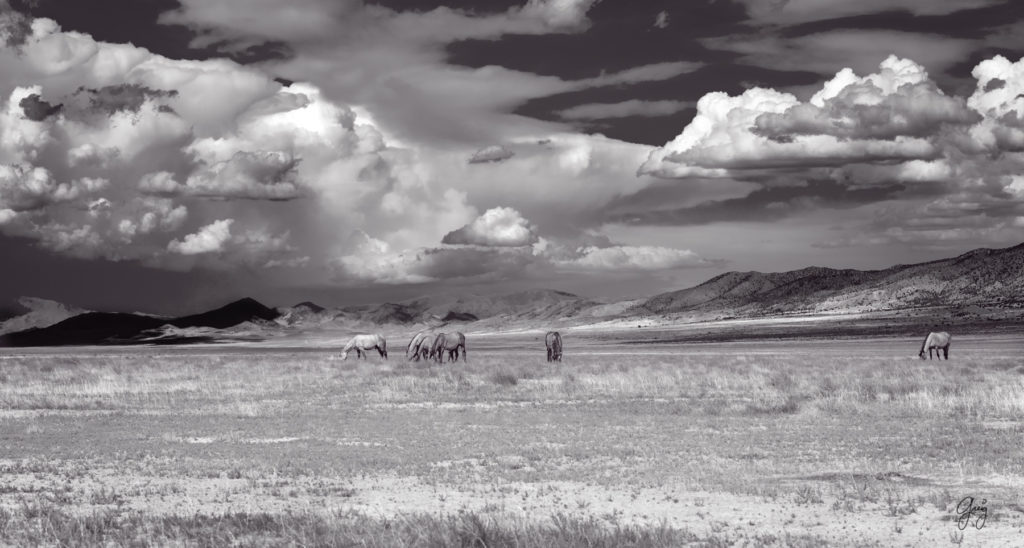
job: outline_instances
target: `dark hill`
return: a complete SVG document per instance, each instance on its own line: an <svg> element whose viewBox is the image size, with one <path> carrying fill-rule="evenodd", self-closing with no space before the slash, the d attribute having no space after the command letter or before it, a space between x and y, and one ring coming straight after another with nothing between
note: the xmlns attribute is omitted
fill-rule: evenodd
<svg viewBox="0 0 1024 548"><path fill-rule="evenodd" d="M252 298L244 298L217 309L199 314L177 318L163 323L168 323L177 327L208 327L221 329L233 326L246 321L261 320L272 320L280 316L277 311L265 306Z"/></svg>
<svg viewBox="0 0 1024 548"><path fill-rule="evenodd" d="M454 311L449 311L441 320L447 322L453 321L462 322L473 322L479 319L478 317L470 313Z"/></svg>
<svg viewBox="0 0 1024 548"><path fill-rule="evenodd" d="M167 322L162 319L125 313L88 312L68 319L48 327L31 329L0 336L0 346L41 346L86 345L127 341L136 336L143 331L156 328Z"/></svg>
<svg viewBox="0 0 1024 548"><path fill-rule="evenodd" d="M136 314L92 312L78 315L45 328L30 329L5 335L0 338L0 346L41 346L119 344L134 344L147 342L142 333L169 324L179 328L192 327L207 327L221 329L254 320L272 320L278 316L277 312L250 298L245 298L211 311L169 320Z"/></svg>
<svg viewBox="0 0 1024 548"><path fill-rule="evenodd" d="M303 309L309 312L316 313L320 313L325 311L325 308L309 301L304 301L293 306L292 309Z"/></svg>

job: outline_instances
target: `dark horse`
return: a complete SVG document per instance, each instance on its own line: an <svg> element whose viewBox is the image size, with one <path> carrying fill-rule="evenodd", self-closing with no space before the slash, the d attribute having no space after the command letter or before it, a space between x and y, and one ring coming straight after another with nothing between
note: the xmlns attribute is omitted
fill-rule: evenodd
<svg viewBox="0 0 1024 548"><path fill-rule="evenodd" d="M557 361L562 362L562 350L563 352L562 339L560 333L556 331L546 333L545 338L545 342L547 350L547 362Z"/></svg>

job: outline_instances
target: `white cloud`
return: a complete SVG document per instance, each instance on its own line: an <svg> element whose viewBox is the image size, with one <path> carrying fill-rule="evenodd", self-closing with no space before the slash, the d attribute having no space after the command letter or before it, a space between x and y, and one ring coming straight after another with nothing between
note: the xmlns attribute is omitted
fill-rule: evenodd
<svg viewBox="0 0 1024 548"><path fill-rule="evenodd" d="M589 24L586 14L592 6L601 0L528 0L527 4L522 8L522 14L528 17L539 17L550 27L554 29L575 29Z"/></svg>
<svg viewBox="0 0 1024 548"><path fill-rule="evenodd" d="M670 22L670 17L668 12L663 10L658 13L655 19L654 26L660 29L664 29L668 27Z"/></svg>
<svg viewBox="0 0 1024 548"><path fill-rule="evenodd" d="M230 228L234 219L222 219L205 226L195 233L186 235L182 241L172 240L168 245L168 251L184 255L191 255L220 252L231 237Z"/></svg>
<svg viewBox="0 0 1024 548"><path fill-rule="evenodd" d="M617 245L608 247L587 246L577 250L578 256L568 260L559 260L555 263L562 268L603 271L612 270L663 270L688 267L705 267L711 264L692 251L656 246L631 246Z"/></svg>
<svg viewBox="0 0 1024 548"><path fill-rule="evenodd" d="M483 214L465 226L449 233L444 236L441 243L457 245L474 245L504 247L527 246L537 242L537 235L534 228L530 224L519 212L511 208L503 207L497 207L488 210Z"/></svg>

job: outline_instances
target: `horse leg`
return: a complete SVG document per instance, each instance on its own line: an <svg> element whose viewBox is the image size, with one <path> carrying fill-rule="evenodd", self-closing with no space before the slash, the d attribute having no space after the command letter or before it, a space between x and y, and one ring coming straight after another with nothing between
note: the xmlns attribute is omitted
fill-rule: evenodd
<svg viewBox="0 0 1024 548"><path fill-rule="evenodd" d="M947 361L948 361L949 346L947 344L947 346L943 348L944 356Z"/></svg>

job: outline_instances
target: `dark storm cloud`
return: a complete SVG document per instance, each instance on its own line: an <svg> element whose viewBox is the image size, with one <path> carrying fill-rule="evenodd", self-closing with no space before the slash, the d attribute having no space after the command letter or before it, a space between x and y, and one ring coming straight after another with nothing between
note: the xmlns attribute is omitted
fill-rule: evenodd
<svg viewBox="0 0 1024 548"><path fill-rule="evenodd" d="M483 148L475 152L468 161L467 163L474 164L500 162L508 159L514 156L514 152L500 145L497 145Z"/></svg>
<svg viewBox="0 0 1024 548"><path fill-rule="evenodd" d="M22 99L18 104L23 110L25 117L33 121L40 122L53 115L59 112L62 108L62 104L51 104L41 99L38 94L31 94Z"/></svg>
<svg viewBox="0 0 1024 548"><path fill-rule="evenodd" d="M179 92L172 90L155 90L138 84L118 84L97 89L79 88L74 95L87 99L90 110L108 115L112 115L121 111L125 112L138 113L147 100L157 100L176 97Z"/></svg>

